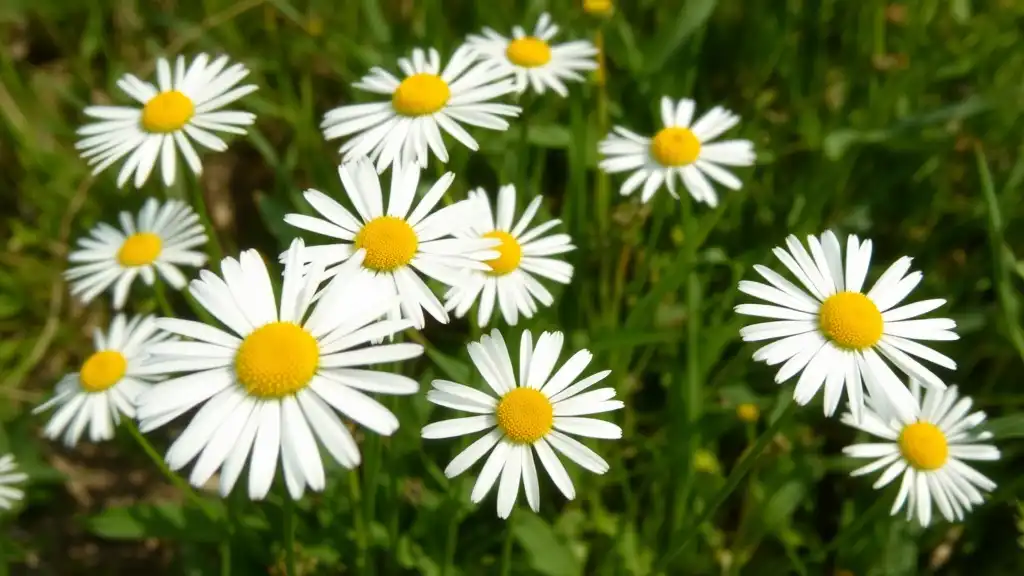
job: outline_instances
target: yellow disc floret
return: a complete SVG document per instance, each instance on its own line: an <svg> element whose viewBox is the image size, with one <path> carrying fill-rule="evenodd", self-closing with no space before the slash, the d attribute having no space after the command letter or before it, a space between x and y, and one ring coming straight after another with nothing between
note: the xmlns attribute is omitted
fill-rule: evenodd
<svg viewBox="0 0 1024 576"><path fill-rule="evenodd" d="M948 443L946 437L938 427L928 422L916 422L905 427L900 435L898 442L900 452L909 465L918 470L928 471L940 469L946 462L948 455Z"/></svg>
<svg viewBox="0 0 1024 576"><path fill-rule="evenodd" d="M683 166L693 163L698 159L702 145L690 129L678 127L668 127L659 131L652 140L650 147L651 153L655 160L663 166L672 167Z"/></svg>
<svg viewBox="0 0 1024 576"><path fill-rule="evenodd" d="M523 37L511 41L506 49L506 57L514 64L521 67L530 68L542 66L548 63L551 59L552 54L551 49L547 42L538 38L532 37Z"/></svg>
<svg viewBox="0 0 1024 576"><path fill-rule="evenodd" d="M127 369L127 360L120 352L112 350L103 350L95 353L88 358L82 366L79 375L81 387L89 392L101 392L118 383L125 374Z"/></svg>
<svg viewBox="0 0 1024 576"><path fill-rule="evenodd" d="M305 387L315 374L319 363L319 345L311 334L298 325L288 322L273 322L260 327L248 335L239 347L235 360L235 371L240 382L250 395L267 398L280 398L296 393Z"/></svg>
<svg viewBox="0 0 1024 576"><path fill-rule="evenodd" d="M173 90L160 93L149 100L144 106L141 119L142 127L147 131L153 133L168 133L177 131L183 128L194 115L195 109L193 101L180 91Z"/></svg>
<svg viewBox="0 0 1024 576"><path fill-rule="evenodd" d="M157 234L149 232L139 232L126 238L117 254L117 260L122 266L129 267L145 266L153 263L161 253L162 245L162 240Z"/></svg>
<svg viewBox="0 0 1024 576"><path fill-rule="evenodd" d="M531 388L519 387L505 394L497 406L496 417L498 425L508 438L515 443L526 444L531 444L543 437L551 430L553 423L553 408L551 403L545 395L539 391Z"/></svg>
<svg viewBox="0 0 1024 576"><path fill-rule="evenodd" d="M418 239L412 227L403 219L391 216L383 216L374 219L364 225L355 238L354 245L356 250L361 249L367 250L363 265L367 268L380 272L390 272L407 265L415 256L418 246Z"/></svg>
<svg viewBox="0 0 1024 576"><path fill-rule="evenodd" d="M447 103L451 95L449 85L440 77L434 74L419 73L407 77L400 84L393 94L392 103L394 110L399 114L405 116L419 116L432 114L442 109Z"/></svg>
<svg viewBox="0 0 1024 576"><path fill-rule="evenodd" d="M492 249L499 252L499 257L485 262L490 266L491 270L490 274L497 276L505 275L512 272L518 268L522 257L522 248L518 241L509 233L502 231L493 231L482 235L486 238L495 238L500 240L502 244Z"/></svg>
<svg viewBox="0 0 1024 576"><path fill-rule="evenodd" d="M832 295L823 302L819 311L819 324L821 331L837 345L843 348L855 350L865 349L875 345L882 336L884 325L882 315L873 301L862 293L846 291Z"/></svg>

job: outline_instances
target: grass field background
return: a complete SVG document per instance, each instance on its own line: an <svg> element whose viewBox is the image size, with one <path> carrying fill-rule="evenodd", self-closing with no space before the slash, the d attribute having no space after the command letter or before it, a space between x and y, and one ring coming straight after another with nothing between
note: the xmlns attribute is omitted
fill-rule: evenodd
<svg viewBox="0 0 1024 576"><path fill-rule="evenodd" d="M435 415L423 397L386 399L403 424L394 438L361 437L364 465L354 473L333 470L325 493L300 500L296 533L299 574L603 576L665 574L904 576L914 574L1010 575L1024 572L1017 501L1024 491L1023 418L1024 324L1020 309L1024 279L1024 125L1020 112L1024 103L1024 4L1010 0L836 0L639 0L619 2L611 18L588 17L577 2L480 0L3 0L0 17L0 452L13 452L32 477L24 505L0 517L3 564L14 574L284 574L281 490L261 504L209 497L212 515L201 513L166 481L123 429L113 442L67 450L38 436L44 417L29 414L90 351L90 330L109 321L106 297L86 308L71 300L62 277L69 245L96 223L140 207L145 196L204 197L226 254L251 247L276 256L296 234L281 218L299 208L305 187L339 195L337 142L325 143L317 127L324 112L342 103L367 100L348 86L376 64L389 69L414 46L435 47L445 56L485 24L505 33L516 23L530 28L544 9L564 28L559 39L603 37L607 70L562 99L552 95L525 98L526 113L505 133L476 132L480 153L449 145L456 199L474 187L510 183L546 197L542 213L560 217L579 248L569 256L577 274L549 310L512 329L563 330L571 348L589 347L627 407L613 416L625 437L594 446L612 466L600 477L568 465L579 495L566 503L545 477L539 516L521 504L508 523L495 518L493 494L478 507L467 503L476 469L452 481L440 472L461 444L421 441L418 429ZM773 371L749 359L754 347L740 343L737 284L756 262L776 267L769 251L789 234L817 234L829 228L875 240L873 280L890 261L907 254L926 275L915 296L949 300L942 312L956 320L961 340L938 347L960 365L950 378L990 414L1003 459L982 469L1001 485L964 524L920 528L887 514L896 485L877 493L839 452L856 438L853 431L821 416L820 400L777 419L792 389L773 384ZM183 178L166 193L155 177L141 190L117 190L111 171L92 178L72 145L89 103L127 103L114 83L126 71L150 79L157 55L225 53L249 66L260 90L237 105L259 115L255 127L223 154L206 154L202 179ZM648 206L617 196L618 183L596 171L597 142L613 123L651 134L660 96L695 98L700 111L719 103L743 116L733 135L754 141L758 164L741 172L743 191L724 192L716 210L673 200L662 190ZM425 385L436 376L465 381L470 368L464 345L477 331L465 320L427 326L428 355L401 368ZM152 294L136 285L131 302L137 311L157 311ZM757 461L742 458L771 423L775 430ZM721 504L731 471L753 465ZM760 407L755 423L736 417L742 402ZM182 317L192 314L179 294L170 303ZM693 210L698 224L684 227L683 210ZM163 451L171 436L165 431L152 440Z"/></svg>

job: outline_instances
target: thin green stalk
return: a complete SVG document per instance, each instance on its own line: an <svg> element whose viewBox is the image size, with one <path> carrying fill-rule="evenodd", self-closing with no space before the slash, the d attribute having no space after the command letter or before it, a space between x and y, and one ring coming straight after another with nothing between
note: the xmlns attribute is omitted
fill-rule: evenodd
<svg viewBox="0 0 1024 576"><path fill-rule="evenodd" d="M231 563L232 563L231 556L230 540L224 540L219 544L220 568L220 576L231 576L232 572Z"/></svg>
<svg viewBox="0 0 1024 576"><path fill-rule="evenodd" d="M368 539L367 541L368 528L364 516L359 476L357 473L348 475L349 483L351 503L353 513L358 552L356 563L359 574L364 574L368 563Z"/></svg>
<svg viewBox="0 0 1024 576"><path fill-rule="evenodd" d="M364 521L366 526L372 525L376 515L376 495L379 482L378 479L381 467L382 445L380 437L376 435L367 436L363 470L365 474L363 490L363 499L361 503L364 513ZM372 563L366 563L363 574L371 574L375 571Z"/></svg>
<svg viewBox="0 0 1024 576"><path fill-rule="evenodd" d="M154 285L154 290L159 309L165 317L174 318L175 316L174 311L167 298L163 280L158 277Z"/></svg>
<svg viewBox="0 0 1024 576"><path fill-rule="evenodd" d="M454 488L449 490L451 505L453 509L453 516L449 524L445 542L444 562L442 566L442 576L448 576L455 573L455 558L457 546L459 524L461 519L458 510L458 505L453 495L455 492Z"/></svg>
<svg viewBox="0 0 1024 576"><path fill-rule="evenodd" d="M513 534L510 517L506 524L505 537L503 544L500 567L500 576L510 576L512 564Z"/></svg>
<svg viewBox="0 0 1024 576"><path fill-rule="evenodd" d="M683 246L687 264L687 329L686 352L686 376L682 393L686 418L688 446L684 474L684 480L678 497L675 502L675 517L672 526L677 527L681 525L686 514L694 480L694 456L701 445L698 423L702 415L703 383L701 376L700 355L701 299L700 284L697 272L697 222L693 212L692 203L684 199L681 203L684 234L684 242Z"/></svg>
<svg viewBox="0 0 1024 576"><path fill-rule="evenodd" d="M529 160L531 148L529 145L529 129L531 121L532 104L533 100L530 95L530 91L526 91L522 95L520 102L522 109L520 120L521 132L521 138L518 157L517 170L519 174L518 191L517 198L524 197L529 189L529 177L530 167Z"/></svg>
<svg viewBox="0 0 1024 576"><path fill-rule="evenodd" d="M297 576L295 548L295 504L290 495L285 494L284 498L283 517L283 532L286 556L286 562L287 576Z"/></svg>
<svg viewBox="0 0 1024 576"><path fill-rule="evenodd" d="M735 467L729 475L725 483L714 496L711 501L701 514L692 524L680 543L668 554L662 557L652 572L656 574L663 573L673 560L685 551L690 542L699 531L701 525L708 521L751 470L758 459L771 442L780 428L789 418L793 410L793 402L791 392L787 391L779 391L783 395L785 406L782 412L758 438L755 444L746 455Z"/></svg>
<svg viewBox="0 0 1024 576"><path fill-rule="evenodd" d="M975 153L983 197L987 206L989 243L992 254L994 283L1000 308L1002 308L1005 325L1009 339L1020 357L1024 361L1024 332L1018 323L1020 303L1017 299L1006 263L1007 261L1004 244L1003 233L1004 225L991 174L985 154L980 144L975 144Z"/></svg>
<svg viewBox="0 0 1024 576"><path fill-rule="evenodd" d="M186 499L194 504L208 516L211 520L215 520L215 516L207 505L184 479L171 470L164 460L148 440L140 432L134 422L129 419L125 419L124 424L134 439L166 478L185 495Z"/></svg>
<svg viewBox="0 0 1024 576"><path fill-rule="evenodd" d="M223 248L219 238L210 218L202 188L196 180L192 189L193 202L193 206L196 210L200 220L206 230L208 238L208 252L213 262L220 262L224 256Z"/></svg>

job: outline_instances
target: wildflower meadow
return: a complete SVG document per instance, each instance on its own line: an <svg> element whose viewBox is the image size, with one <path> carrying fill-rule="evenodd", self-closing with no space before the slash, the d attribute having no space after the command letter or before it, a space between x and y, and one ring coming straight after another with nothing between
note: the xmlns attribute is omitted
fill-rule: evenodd
<svg viewBox="0 0 1024 576"><path fill-rule="evenodd" d="M1024 52L1019 48L1024 6L1005 0L890 2L691 0L181 0L11 1L0 7L0 238L0 574L82 575L771 576L1007 575L1024 573L1023 457L1024 143Z"/></svg>

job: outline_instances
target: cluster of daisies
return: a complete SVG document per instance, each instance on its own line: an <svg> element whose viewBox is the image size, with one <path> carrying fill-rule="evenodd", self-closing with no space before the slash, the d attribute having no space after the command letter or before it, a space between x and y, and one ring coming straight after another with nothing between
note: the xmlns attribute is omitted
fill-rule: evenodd
<svg viewBox="0 0 1024 576"><path fill-rule="evenodd" d="M147 434L189 414L164 458L173 471L191 466L189 481L199 487L215 480L223 496L232 491L248 463L247 492L253 500L266 496L279 472L292 499L325 488L324 450L344 468L359 466L360 450L344 418L380 435L392 435L401 423L374 395L410 395L419 392L417 381L378 367L421 357L423 346L402 341L401 333L471 313L482 328L500 316L511 326L555 301L550 285L570 283L574 267L558 257L575 249L568 234L553 232L560 220L541 217L542 196L529 198L521 212L514 186L501 186L494 198L484 189L471 190L463 201L450 197L454 174L420 182L431 157L444 164L449 157L444 134L475 152L479 146L465 126L503 132L522 109L499 99L526 92L568 94L568 83L597 68L595 47L585 40L553 44L558 28L545 13L530 34L516 26L509 38L489 28L469 37L444 64L438 51L418 49L398 61L399 75L376 66L353 87L380 97L380 101L340 106L324 114L324 138L343 140L338 175L348 207L320 190L306 190L304 212L286 215L286 224L330 240L313 246L297 238L279 258L283 277L254 249L220 261L220 273L204 269L189 283L180 268L204 266L207 233L193 208L178 200L147 199L138 214L121 212L118 226L99 224L70 256L70 290L85 303L110 290L116 315L107 332L94 332L95 351L38 411L54 410L43 434L73 447L87 431L92 442L110 439L123 417ZM838 237L828 232L808 239L809 253L795 237L774 252L803 288L763 265L754 268L768 283L742 281L740 291L770 303L740 305L736 312L770 319L742 329L744 341L772 341L753 355L770 365L780 364L779 383L798 376L795 401L807 405L823 386L825 413L832 416L846 390L849 410L842 421L886 441L849 447L850 457L875 459L854 474L883 470L876 487L904 477L893 512L906 505L927 525L934 501L946 519L961 518L994 484L963 462L999 457L974 429L985 418L915 357L950 369L955 363L918 341L955 339L952 320L915 318L942 305L941 299L900 305L922 278L901 258L864 294L872 243L849 237L844 261ZM470 499L479 503L497 483L497 514L508 517L522 488L530 508L539 508L538 462L561 493L570 500L576 493L560 455L599 475L609 470L606 460L575 438L621 438L619 426L592 416L624 408L613 387L595 388L610 371L587 372L593 357L587 349L574 352L562 363L564 337L560 332L520 333L516 361L501 331L495 329L467 347L485 389L434 379L427 400L470 415L427 424L424 439L479 435L444 470L452 478L484 459ZM117 182L142 187L158 162L166 186L174 182L179 151L196 176L202 167L193 142L217 152L228 146L216 133L243 134L255 115L221 109L257 89L245 84L246 66L201 55L189 62L158 60L156 86L126 74L117 85L143 107L92 106L84 112L98 121L80 129L82 155L100 172L124 158ZM694 201L714 207L719 202L713 183L736 190L742 183L728 168L752 165L756 156L749 140L714 141L739 123L739 116L717 106L696 119L694 100L661 100L662 128L649 138L619 126L599 144L602 171L629 172L620 189L647 202L664 185L675 198L680 181ZM122 314L137 276L146 284L187 290L204 321ZM20 480L8 458L0 461L0 506L15 495L2 484ZM910 377L909 390L890 365Z"/></svg>

